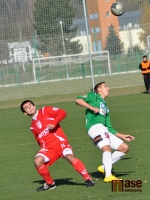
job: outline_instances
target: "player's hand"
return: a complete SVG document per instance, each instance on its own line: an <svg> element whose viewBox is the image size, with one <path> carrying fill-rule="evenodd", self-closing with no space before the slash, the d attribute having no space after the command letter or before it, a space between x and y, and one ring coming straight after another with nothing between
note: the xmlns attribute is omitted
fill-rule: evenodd
<svg viewBox="0 0 150 200"><path fill-rule="evenodd" d="M98 113L99 113L99 108L91 106L90 109L91 110L93 110L95 114Z"/></svg>
<svg viewBox="0 0 150 200"><path fill-rule="evenodd" d="M54 125L50 124L46 126L48 127L47 128L50 130L54 129L56 127Z"/></svg>
<svg viewBox="0 0 150 200"><path fill-rule="evenodd" d="M130 142L134 140L135 139L134 136L128 135L123 135L123 137L122 138L127 141Z"/></svg>

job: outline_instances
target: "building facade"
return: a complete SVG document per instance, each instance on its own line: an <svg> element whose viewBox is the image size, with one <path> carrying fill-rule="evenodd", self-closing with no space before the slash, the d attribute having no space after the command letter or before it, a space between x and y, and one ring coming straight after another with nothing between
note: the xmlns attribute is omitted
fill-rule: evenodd
<svg viewBox="0 0 150 200"><path fill-rule="evenodd" d="M96 51L100 51L105 50L106 36L107 38L108 32L108 27L111 25L113 25L115 29L119 36L119 24L118 17L117 17L112 14L110 9L112 4L116 1L113 0L88 0L86 2L88 17L90 32L92 43L94 53Z"/></svg>

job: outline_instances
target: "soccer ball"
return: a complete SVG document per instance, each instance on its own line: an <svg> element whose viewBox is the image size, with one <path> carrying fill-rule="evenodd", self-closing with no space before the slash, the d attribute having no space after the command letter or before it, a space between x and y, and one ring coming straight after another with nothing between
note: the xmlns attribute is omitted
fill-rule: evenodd
<svg viewBox="0 0 150 200"><path fill-rule="evenodd" d="M120 2L116 2L111 5L111 10L112 14L116 16L120 16L125 12L124 5Z"/></svg>

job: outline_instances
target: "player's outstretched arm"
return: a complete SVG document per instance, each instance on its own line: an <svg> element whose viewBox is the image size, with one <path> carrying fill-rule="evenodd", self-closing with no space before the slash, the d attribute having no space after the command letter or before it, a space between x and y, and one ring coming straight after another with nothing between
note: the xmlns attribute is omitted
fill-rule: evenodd
<svg viewBox="0 0 150 200"><path fill-rule="evenodd" d="M89 109L94 111L94 113L99 113L99 109L95 107L94 107L87 103L82 99L76 99L75 102L76 104Z"/></svg>
<svg viewBox="0 0 150 200"><path fill-rule="evenodd" d="M59 108L47 106L46 109L47 109L47 113L48 113L52 120L50 122L47 126L49 129L54 129L57 125L61 121L65 118L67 114L65 110Z"/></svg>
<svg viewBox="0 0 150 200"><path fill-rule="evenodd" d="M135 138L136 137L126 134L122 134L117 132L115 135L120 138L125 140L129 142L133 141Z"/></svg>

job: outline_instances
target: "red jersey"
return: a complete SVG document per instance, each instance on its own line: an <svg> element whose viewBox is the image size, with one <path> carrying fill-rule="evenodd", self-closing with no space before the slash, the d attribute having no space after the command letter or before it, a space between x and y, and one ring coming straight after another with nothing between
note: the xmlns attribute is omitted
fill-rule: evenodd
<svg viewBox="0 0 150 200"><path fill-rule="evenodd" d="M63 142L68 142L68 140L59 124L59 122L65 118L66 117L66 113L64 110L54 107L47 106L37 111L37 115L32 119L32 121L30 129L34 135L41 148L45 148L54 150L55 151L59 145ZM55 128L51 130L46 126L50 124L51 124L55 126Z"/></svg>

